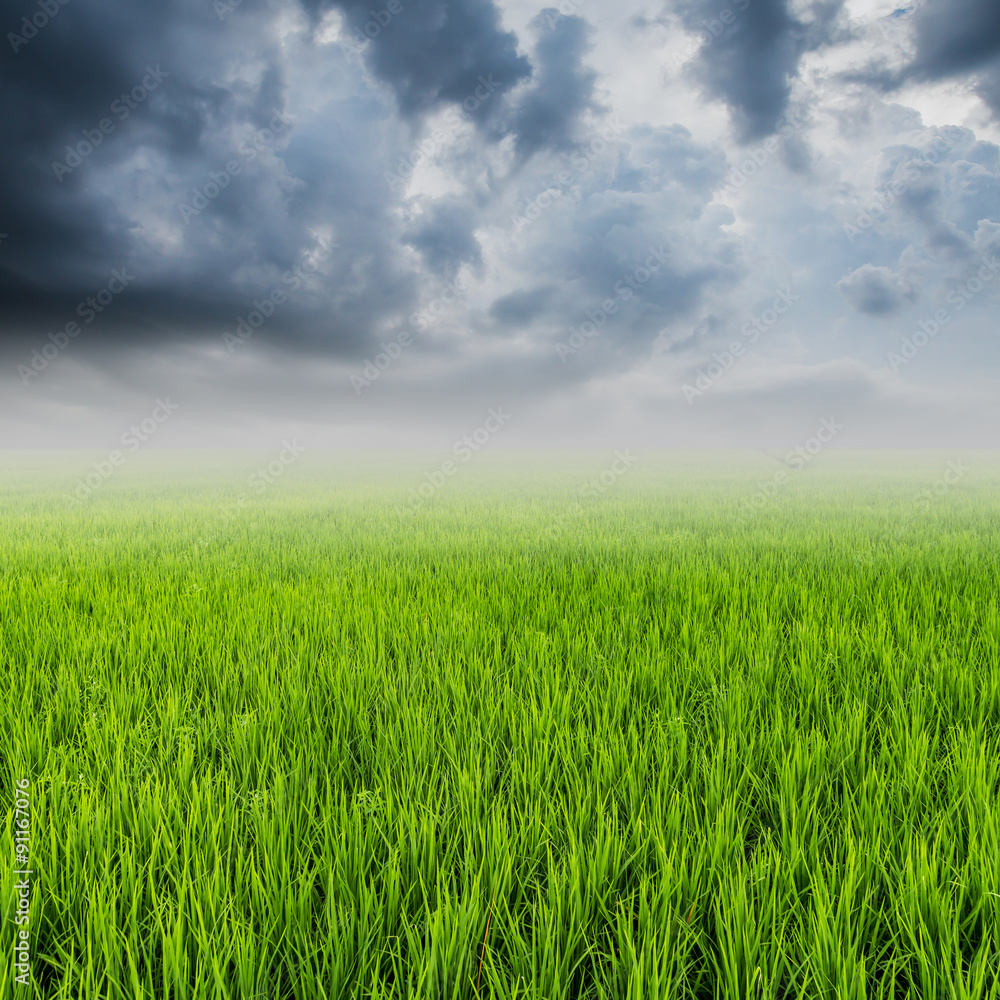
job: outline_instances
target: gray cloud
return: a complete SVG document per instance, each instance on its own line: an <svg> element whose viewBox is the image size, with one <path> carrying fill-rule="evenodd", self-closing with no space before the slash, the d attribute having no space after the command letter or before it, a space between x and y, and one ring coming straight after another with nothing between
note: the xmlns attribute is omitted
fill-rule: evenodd
<svg viewBox="0 0 1000 1000"><path fill-rule="evenodd" d="M425 216L407 232L405 238L407 243L421 252L428 266L433 273L446 279L453 279L462 265L467 264L477 268L482 264L481 247L474 234L476 215L474 206L455 198L441 200L428 206Z"/></svg>
<svg viewBox="0 0 1000 1000"><path fill-rule="evenodd" d="M603 110L594 98L595 71L584 66L583 59L589 48L589 29L585 21L576 15L564 16L553 8L546 8L531 23L539 37L534 53L537 69L533 86L515 105L510 127L516 136L516 151L524 159L544 147L563 152L570 149L579 138L579 121L586 113Z"/></svg>
<svg viewBox="0 0 1000 1000"><path fill-rule="evenodd" d="M936 3L923 5L915 14L917 45L916 55L906 74L907 78L932 79L973 74L978 91L996 113L1000 115L1000 6L992 0L942 0Z"/></svg>
<svg viewBox="0 0 1000 1000"><path fill-rule="evenodd" d="M521 327L537 318L543 311L556 290L552 285L524 291L515 291L500 297L491 304L488 313L507 326Z"/></svg>
<svg viewBox="0 0 1000 1000"><path fill-rule="evenodd" d="M848 302L860 312L878 316L888 315L897 312L905 302L910 301L914 298L914 291L896 273L885 267L877 267L867 263L842 279L837 284L837 288Z"/></svg>
<svg viewBox="0 0 1000 1000"><path fill-rule="evenodd" d="M878 31L872 34L878 41L867 62L862 68L843 73L841 78L847 83L861 83L886 93L895 92L906 84L932 82L952 78L964 78L996 115L1000 113L1000 7L991 0L935 0L934 3L909 3L878 19ZM894 47L903 51L902 62L898 52L892 52Z"/></svg>
<svg viewBox="0 0 1000 1000"><path fill-rule="evenodd" d="M708 95L723 100L728 105L741 140L748 142L762 138L776 131L788 107L792 80L797 76L800 59L805 53L831 43L845 34L840 22L843 0L828 0L813 4L804 14L793 13L789 0L733 0L727 6L716 0L679 0L676 8L686 28L704 39L696 63L696 70Z"/></svg>
<svg viewBox="0 0 1000 1000"><path fill-rule="evenodd" d="M365 58L379 78L391 86L403 117L412 118L446 104L459 104L476 90L482 77L495 81L503 93L531 75L529 59L518 53L516 35L501 29L498 8L492 0L399 0L400 12L393 15L385 8L380 8L381 18L366 34L366 27L373 19L373 4L368 0L301 0L316 19L322 11L334 8L343 13L352 37L364 43ZM499 110L499 101L483 102L477 112L484 122Z"/></svg>
<svg viewBox="0 0 1000 1000"><path fill-rule="evenodd" d="M721 436L762 408L761 427L800 419L817 381L825 402L863 407L879 421L903 396L888 385L883 352L910 331L915 310L953 309L953 323L897 379L940 379L940 413L960 414L947 395L995 356L993 279L975 277L1000 250L1000 148L960 126L925 128L917 110L886 105L880 95L905 78L857 79L846 100L823 53L845 38L841 3L729 2L733 17L713 31L727 1L684 0L679 12L689 29L710 23L698 60L665 101L637 90L661 41L633 30L640 4L579 8L578 15L504 7L489 0L399 0L394 15L379 3L242 0L221 20L203 0L166 0L152 9L115 0L68 4L28 45L0 54L5 144L0 149L0 339L0 423L15 440L48 441L60 426L112 430L118 414L144 412L146 396L172 390L187 402L175 426L240 427L335 424L348 438L353 428L463 427L482 403L516 405L526 428L554 420L577 429L671 420L670 433L706 441L679 390L686 373L726 346L783 287L800 301L699 409ZM955 23L932 38L929 7L914 14L917 47L910 80L957 77L982 90L992 78L990 46L961 33L977 22L988 36L994 16L971 3L954 3ZM102 309L27 385L19 367L91 309ZM405 332L405 353L359 397L348 379ZM713 111L727 108L742 144L774 132L791 104L811 112L793 137L741 147ZM873 196L902 180L902 188L859 239L843 233ZM72 152L107 116L115 126L87 152ZM121 119L112 104L136 87L143 95ZM378 30L353 54L347 42L373 20ZM863 59L878 61L871 39L857 35ZM130 275L122 291L106 292L115 272ZM805 54L814 53L817 71L799 75ZM227 341L259 314L250 337ZM696 91L717 109L695 106ZM960 309L947 299L967 290Z"/></svg>

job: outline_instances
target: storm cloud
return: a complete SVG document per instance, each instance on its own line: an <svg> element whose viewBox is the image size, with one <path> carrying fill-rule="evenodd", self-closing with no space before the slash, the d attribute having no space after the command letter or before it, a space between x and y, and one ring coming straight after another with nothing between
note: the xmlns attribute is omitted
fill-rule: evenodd
<svg viewBox="0 0 1000 1000"><path fill-rule="evenodd" d="M665 8L568 0L549 6L501 0L174 0L144 6L117 0L18 2L3 12L0 178L0 430L10 444L100 440L148 400L173 391L185 404L157 441L243 440L292 423L335 442L450 431L475 416L484 398L517 411L503 440L537 442L550 434L589 441L631 428L655 443L697 441L813 421L811 385L882 422L892 407L940 406L958 433L972 398L985 400L978 426L989 427L989 364L999 359L990 321L998 285L988 274L1000 246L999 22L995 3L965 0L913 5L886 27L886 11L850 16L842 0L669 0ZM901 373L886 361L902 336L944 309L952 336L934 341ZM683 387L738 343L749 348L695 405ZM796 304L774 324L760 322L779 294Z"/></svg>
<svg viewBox="0 0 1000 1000"><path fill-rule="evenodd" d="M788 108L792 84L804 53L834 42L841 28L839 21L843 0L828 0L814 4L801 12L793 11L790 0L733 0L727 6L716 0L681 0L677 7L684 25L702 40L694 68L708 95L723 100L728 105L741 140L748 142L762 138L776 131Z"/></svg>

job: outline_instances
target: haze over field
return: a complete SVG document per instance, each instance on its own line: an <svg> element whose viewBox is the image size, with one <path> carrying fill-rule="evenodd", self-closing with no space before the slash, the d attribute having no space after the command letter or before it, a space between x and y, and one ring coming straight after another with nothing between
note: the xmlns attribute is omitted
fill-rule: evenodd
<svg viewBox="0 0 1000 1000"><path fill-rule="evenodd" d="M488 446L795 448L828 419L843 426L832 446L977 448L995 443L998 420L996 316L1000 244L1000 10L993 0L920 0L900 7L863 0L667 0L563 0L559 7L487 0L178 0L138 6L121 0L7 4L3 18L0 177L0 445L112 448L155 412L171 411L143 446L277 446L290 436L306 447L383 445L449 447L500 409L511 415Z"/></svg>

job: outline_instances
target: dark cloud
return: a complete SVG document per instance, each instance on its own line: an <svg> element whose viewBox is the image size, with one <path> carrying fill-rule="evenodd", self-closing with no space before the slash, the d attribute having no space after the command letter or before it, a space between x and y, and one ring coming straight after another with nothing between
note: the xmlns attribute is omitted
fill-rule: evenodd
<svg viewBox="0 0 1000 1000"><path fill-rule="evenodd" d="M412 227L405 237L407 243L420 251L429 268L436 276L452 280L463 263L478 268L482 262L481 247L474 234L476 214L462 199L449 198L431 205L419 223Z"/></svg>
<svg viewBox="0 0 1000 1000"><path fill-rule="evenodd" d="M1000 114L1000 6L993 0L935 0L935 3L907 4L878 20L879 35L882 41L901 41L911 29L915 43L915 51L903 66L892 65L881 51L876 53L864 69L844 74L844 81L865 84L885 93L890 93L909 83L933 81L949 78L966 78L995 114Z"/></svg>
<svg viewBox="0 0 1000 1000"><path fill-rule="evenodd" d="M859 312L876 316L885 316L898 312L907 301L912 301L915 297L913 290L896 274L888 268L866 264L838 282L837 287L846 300Z"/></svg>
<svg viewBox="0 0 1000 1000"><path fill-rule="evenodd" d="M515 291L496 299L489 308L489 313L506 326L519 327L531 322L541 314L552 297L555 290L553 286L545 286L527 291Z"/></svg>
<svg viewBox="0 0 1000 1000"><path fill-rule="evenodd" d="M993 0L938 0L938 2L924 5L914 13L917 36L917 53L910 71L914 75L932 79L984 70L992 76L995 84L1000 54L1000 5Z"/></svg>
<svg viewBox="0 0 1000 1000"><path fill-rule="evenodd" d="M537 38L538 77L513 34L503 29L493 0L400 0L395 14L369 3L166 0L151 7L106 0L61 6L50 24L0 54L1 124L6 140L0 155L0 231L10 234L0 260L0 290L6 321L0 337L26 345L78 318L78 305L107 285L113 270L125 268L135 279L87 328L76 350L98 354L104 344L218 339L264 297L288 287L287 275L314 254L321 239L335 244L319 269L276 309L254 337L290 348L359 357L384 330L404 326L432 291L425 278L452 279L461 267L480 268L483 256L475 232L485 206L466 192L406 206L405 181L387 187L384 177L411 155L424 118L446 107L475 127L474 161L513 131L521 159L546 149L567 149L579 118L593 108L594 73L583 67L587 28L580 18L556 16ZM334 6L362 36L373 16L378 29L357 54L288 29L289 16L304 8L315 29ZM392 100L368 87L356 56L391 90ZM288 76L309 81L292 101ZM117 109L122 95L139 93L144 81L157 84ZM415 268L405 245L418 249L424 267Z"/></svg>
<svg viewBox="0 0 1000 1000"><path fill-rule="evenodd" d="M8 138L0 155L0 218L12 241L0 269L0 281L17 319L27 323L35 309L43 322L57 322L65 307L103 286L112 270L126 265L139 274L147 295L164 282L163 299L177 303L177 293L202 300L210 317L223 299L218 248L202 256L197 245L188 244L190 282L178 274L180 255L155 251L156 240L138 217L159 201L169 206L168 225L181 222L176 206L193 196L187 182L205 183L231 159L246 167L244 190L253 192L263 181L260 160L253 165L237 153L236 144L284 107L282 72L248 0L244 18L223 27L210 6L168 1L148 8L110 0L98 6L68 4L23 47L5 49L0 66L0 83L7 98L0 113L0 127ZM225 86L219 80L231 66L246 61L248 49L260 62L259 82ZM215 205L218 229L235 216L234 185Z"/></svg>
<svg viewBox="0 0 1000 1000"><path fill-rule="evenodd" d="M527 410L530 399L583 396L658 363L671 370L731 337L793 271L803 307L771 343L795 342L796 357L817 361L814 343L834 330L848 352L859 321L837 325L849 306L872 317L899 317L918 287L925 302L976 274L1000 242L1000 150L963 128L924 129L915 110L882 111L870 87L871 116L856 116L821 71L796 84L802 56L842 37L840 0L809 6L794 0L682 0L685 24L707 32L696 66L705 95L725 101L744 141L778 130L794 92L814 85L815 116L773 147L774 160L733 193L727 134L716 145L679 124L643 124L662 111L630 88L646 69L581 17L543 9L522 39L506 29L494 0L391 0L336 0L164 0L154 6L115 0L72 0L33 38L1 51L0 233L1 374L19 394L19 427L43 410L74 419L107 399L158 392L161 378L202 400L201 418L230 413L243 423L288 412L308 421L328 415L349 427L357 414L415 424L417 411L474 410L497 390ZM981 89L993 79L989 45L961 34L977 5L955 3L956 23L932 38L928 9L913 14L918 40L914 78L966 74ZM101 312L37 383L19 384L16 366L100 296ZM842 204L872 181L879 192L901 178L904 186L860 238L849 242L838 230ZM360 369L404 330L416 331L397 367L359 398L344 372ZM838 114L858 163L849 168L818 122ZM251 341L231 357L222 338L258 313ZM593 9L603 32L628 23L630 11ZM963 314L986 318L994 300L991 284ZM653 57L658 46L628 29L637 59ZM20 0L6 25L13 32L37 4ZM126 288L104 303L114 273L129 275ZM115 126L83 149L105 118ZM121 118L114 103L141 92ZM617 109L601 107L605 94L621 94ZM751 148L730 155L760 165ZM373 35L351 51L351 35ZM650 377L652 398L667 389Z"/></svg>
<svg viewBox="0 0 1000 1000"><path fill-rule="evenodd" d="M492 0L397 0L398 13L393 13L387 5L365 0L303 0L303 4L316 18L323 10L338 9L346 19L349 35L357 43L375 74L393 89L401 114L411 119L443 105L458 104L476 95L484 80L502 95L531 75L531 64L517 49L517 37L501 29L498 9ZM476 116L484 122L499 112L500 100L481 101Z"/></svg>
<svg viewBox="0 0 1000 1000"><path fill-rule="evenodd" d="M516 136L515 148L520 158L526 158L542 148L564 151L571 149L579 138L579 122L587 113L605 110L593 99L597 73L583 65L583 59L589 49L589 27L582 17L561 15L555 8L546 8L533 20L532 25L539 37L534 51L536 70L532 88L521 97L514 110L511 128Z"/></svg>
<svg viewBox="0 0 1000 1000"><path fill-rule="evenodd" d="M77 306L106 286L113 270L125 268L136 277L73 345L77 354L100 353L103 342L148 343L219 338L271 292L296 288L254 336L296 348L360 356L379 330L403 322L420 300L419 280L401 248L405 233L397 208L402 193L387 191L382 177L407 140L405 129L385 130L391 111L365 85L356 67L338 46L306 46L293 35L279 46L278 20L296 7L256 1L225 5L176 0L140 7L117 0L95 4L69 4L15 53L9 44L0 57L0 80L6 99L0 111L0 124L7 139L0 153L0 230L10 234L0 262L5 339L24 347L78 319ZM462 95L466 69L488 77L504 66L508 82L527 73L527 61L512 56L513 35L497 31L495 7L472 3L464 13L450 5L437 44L447 49L451 31L469 30L468 46L433 55L425 67L438 81L419 76L417 62L398 69L401 103L411 111ZM434 270L449 270L478 253L446 204L412 235ZM411 47L421 61L429 57L415 25L444 10L417 3L404 14L414 18L376 41ZM309 60L318 103L290 106L287 77ZM315 275L299 283L287 276L314 254L322 239L336 244ZM97 142L103 120L113 125Z"/></svg>
<svg viewBox="0 0 1000 1000"><path fill-rule="evenodd" d="M953 76L973 76L980 94L991 106L1000 115L1000 5L994 0L941 0L923 6L914 13L917 43L916 57L906 73L907 78L934 79Z"/></svg>
<svg viewBox="0 0 1000 1000"><path fill-rule="evenodd" d="M113 259L118 265L131 246L130 222L109 194L86 190L87 173L129 154L137 137L185 156L195 147L207 119L217 108L221 96L192 75L179 88L176 83L182 76L172 29L178 5L166 2L140 17L125 3L108 3L100 15L83 5L60 7L55 18L24 44L8 39L0 49L0 86L5 94L0 121L6 140L0 156L0 216L17 249L17 275L6 272L5 285L44 288L59 281L79 281L81 289L93 281ZM112 108L122 95L140 86L149 65L171 74L134 111L123 104L130 117L123 122ZM77 155L81 148L87 157L78 169L58 177L52 165ZM16 16L5 18L16 36L23 30ZM105 134L98 126L103 119L111 122L115 131ZM99 139L91 153L85 131ZM37 9L24 5L26 15Z"/></svg>
<svg viewBox="0 0 1000 1000"><path fill-rule="evenodd" d="M679 0L677 10L686 28L704 39L694 67L709 96L723 100L728 105L740 138L748 143L776 132L788 106L792 80L797 76L800 59L805 53L830 43L844 34L840 21L844 0L830 0L814 4L803 14L793 14L788 0L732 0L727 6L718 0Z"/></svg>

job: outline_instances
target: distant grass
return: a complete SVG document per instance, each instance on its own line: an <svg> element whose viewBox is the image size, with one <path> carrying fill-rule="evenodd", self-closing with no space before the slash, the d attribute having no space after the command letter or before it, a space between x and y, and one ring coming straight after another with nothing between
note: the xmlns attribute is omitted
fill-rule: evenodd
<svg viewBox="0 0 1000 1000"><path fill-rule="evenodd" d="M643 456L600 495L580 497L576 489L610 465L612 454L534 459L493 453L469 462L416 514L405 511L408 493L441 458L303 458L233 513L259 457L137 455L77 509L63 499L91 458L0 455L0 899L13 899L13 782L31 778L34 815L32 933L36 997L540 998L997 998L1000 960L1000 460L990 454L964 455L971 472L930 502L914 498L940 478L951 455L819 455L756 513L741 513L741 502L782 466L768 456ZM29 995L14 984L12 903L0 927L0 997Z"/></svg>

